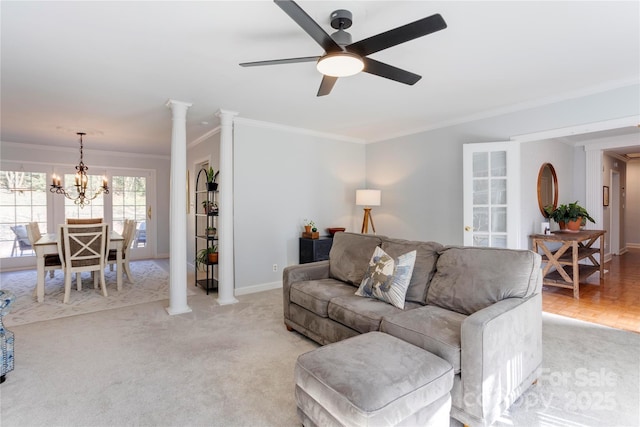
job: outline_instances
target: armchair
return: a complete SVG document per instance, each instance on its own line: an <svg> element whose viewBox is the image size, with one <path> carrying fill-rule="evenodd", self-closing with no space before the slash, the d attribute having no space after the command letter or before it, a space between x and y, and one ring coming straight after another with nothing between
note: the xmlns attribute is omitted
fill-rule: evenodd
<svg viewBox="0 0 640 427"><path fill-rule="evenodd" d="M0 383L4 382L6 378L6 374L14 369L14 333L5 329L1 319L9 312L11 305L15 298L14 294L5 290L0 290Z"/></svg>

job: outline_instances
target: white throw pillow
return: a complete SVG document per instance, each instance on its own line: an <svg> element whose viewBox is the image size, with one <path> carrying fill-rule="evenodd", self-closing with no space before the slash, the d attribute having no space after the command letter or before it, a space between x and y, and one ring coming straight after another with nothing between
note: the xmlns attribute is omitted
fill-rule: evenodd
<svg viewBox="0 0 640 427"><path fill-rule="evenodd" d="M404 309L406 295L412 275L416 257L416 249L400 256L395 260L379 247L376 247L364 277L358 289L355 294L361 296L375 298L389 303L399 308Z"/></svg>

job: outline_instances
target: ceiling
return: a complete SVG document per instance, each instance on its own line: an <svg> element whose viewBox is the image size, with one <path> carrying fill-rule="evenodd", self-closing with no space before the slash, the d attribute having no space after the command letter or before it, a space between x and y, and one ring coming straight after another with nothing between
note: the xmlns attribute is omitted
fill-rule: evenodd
<svg viewBox="0 0 640 427"><path fill-rule="evenodd" d="M637 83L640 75L640 7L638 1L494 1L407 1L299 1L300 6L330 33L329 14L336 9L349 9L355 20L349 31L356 41L439 12L449 25L447 29L377 53L370 57L424 76L415 86L408 86L365 73L339 80L329 96L315 97L321 78L313 63L241 68L239 62L320 55L323 50L272 1L128 2L61 2L1 1L1 141L77 147L76 131L86 131L85 148L166 155L170 154L171 114L165 103L169 99L193 103L187 114L187 141L192 141L212 130L219 123L214 114L220 109L237 111L241 117L331 133L367 142L388 138L544 100Z"/></svg>

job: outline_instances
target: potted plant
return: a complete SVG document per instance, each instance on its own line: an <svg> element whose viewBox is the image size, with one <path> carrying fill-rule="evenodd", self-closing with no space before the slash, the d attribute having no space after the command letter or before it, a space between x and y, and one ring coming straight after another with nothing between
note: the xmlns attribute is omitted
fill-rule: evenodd
<svg viewBox="0 0 640 427"><path fill-rule="evenodd" d="M317 229L313 220L310 220L304 219L304 224L305 232L309 233L310 232L316 232L317 230Z"/></svg>
<svg viewBox="0 0 640 427"><path fill-rule="evenodd" d="M217 233L217 231L216 227L207 227L206 231L206 235L210 237L215 237Z"/></svg>
<svg viewBox="0 0 640 427"><path fill-rule="evenodd" d="M214 246L202 249L196 254L195 262L198 269L203 269L204 271L205 266L214 263L218 263L218 249L216 244Z"/></svg>
<svg viewBox="0 0 640 427"><path fill-rule="evenodd" d="M219 171L216 172L212 167L209 167L207 171L207 187L208 191L213 191L217 190L218 185L216 182L217 177L219 173Z"/></svg>
<svg viewBox="0 0 640 427"><path fill-rule="evenodd" d="M579 205L577 201L572 203L559 205L555 210L551 205L544 208L549 217L559 224L561 230L567 230L573 232L579 231L581 226L588 220L595 223L594 219L589 215L585 208Z"/></svg>
<svg viewBox="0 0 640 427"><path fill-rule="evenodd" d="M218 210L217 204L211 201L205 200L201 202L205 213L210 214L217 214Z"/></svg>

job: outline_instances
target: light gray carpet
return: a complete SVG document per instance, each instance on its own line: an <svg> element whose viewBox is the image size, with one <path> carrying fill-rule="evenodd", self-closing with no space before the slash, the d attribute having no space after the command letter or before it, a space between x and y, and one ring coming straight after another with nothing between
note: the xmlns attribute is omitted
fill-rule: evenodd
<svg viewBox="0 0 640 427"><path fill-rule="evenodd" d="M94 289L90 273L83 273L83 287L79 292L76 287L75 277L73 278L69 304L62 303L64 292L64 273L60 270L54 270L54 277L50 278L48 272L45 282L45 297L43 303L37 303L33 292L37 278L35 269L0 273L0 288L12 291L17 296L9 314L5 317L4 322L6 327L53 319L160 300L169 298L168 267L166 260L131 261L132 284L124 274L122 290L117 292L116 271L105 270L108 297L104 297L100 288ZM193 290L187 289L192 294Z"/></svg>
<svg viewBox="0 0 640 427"><path fill-rule="evenodd" d="M15 369L0 388L0 425L9 426L298 426L294 397L293 368L297 356L318 346L297 334L286 331L282 321L281 289L241 296L237 305L217 306L214 295L207 296L199 289L188 300L193 313L169 317L165 310L167 300L13 327L16 338ZM638 414L639 335L546 314L544 318L544 362L546 377L526 393L496 425L505 426L638 426L640 418ZM584 385L585 378L592 378L593 382Z"/></svg>

